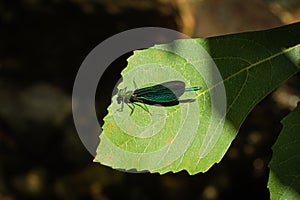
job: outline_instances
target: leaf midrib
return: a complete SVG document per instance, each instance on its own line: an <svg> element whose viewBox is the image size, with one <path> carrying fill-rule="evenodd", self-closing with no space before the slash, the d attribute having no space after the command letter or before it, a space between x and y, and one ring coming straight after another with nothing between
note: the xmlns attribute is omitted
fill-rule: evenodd
<svg viewBox="0 0 300 200"><path fill-rule="evenodd" d="M242 73L251 69L252 68L270 60L286 53L292 51L292 50L297 48L300 47L300 44L298 44L294 46L283 50L283 51L276 53L268 57L258 61L250 65L231 75L219 82L215 84L211 87L204 90L197 95L196 98L198 98L218 86L225 83L226 82Z"/></svg>

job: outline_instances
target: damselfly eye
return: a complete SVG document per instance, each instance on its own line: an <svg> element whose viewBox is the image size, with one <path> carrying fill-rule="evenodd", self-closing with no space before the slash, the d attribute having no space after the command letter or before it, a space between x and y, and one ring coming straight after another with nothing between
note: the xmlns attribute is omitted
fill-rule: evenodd
<svg viewBox="0 0 300 200"><path fill-rule="evenodd" d="M122 98L123 97L119 96L117 98L117 102L119 105L122 101Z"/></svg>

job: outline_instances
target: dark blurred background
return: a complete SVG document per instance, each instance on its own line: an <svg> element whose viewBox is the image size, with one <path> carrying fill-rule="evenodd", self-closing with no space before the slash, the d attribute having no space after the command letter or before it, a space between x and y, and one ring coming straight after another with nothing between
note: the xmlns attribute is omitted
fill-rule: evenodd
<svg viewBox="0 0 300 200"><path fill-rule="evenodd" d="M95 200L136 199L142 200L155 199L269 199L269 192L267 188L268 172L268 163L272 154L271 148L281 129L280 120L295 107L300 98L299 87L299 75L294 76L261 102L248 117L226 155L220 163L213 166L207 173L190 176L184 171L176 174L169 173L162 176L155 174L133 174L120 172L93 162L93 158L87 151L79 139L73 123L71 105L71 96L74 79L83 60L92 49L108 37L128 29L147 26L155 26L169 28L180 31L193 37L206 37L244 31L265 29L300 21L300 0L253 0L249 1L229 0L68 0L31 0L9 1L0 0L0 200L31 199L91 199ZM99 122L107 114L106 109L110 102L112 88L120 76L120 72L126 65L126 59L131 53L127 53L112 64L99 84L102 88L97 94Z"/></svg>

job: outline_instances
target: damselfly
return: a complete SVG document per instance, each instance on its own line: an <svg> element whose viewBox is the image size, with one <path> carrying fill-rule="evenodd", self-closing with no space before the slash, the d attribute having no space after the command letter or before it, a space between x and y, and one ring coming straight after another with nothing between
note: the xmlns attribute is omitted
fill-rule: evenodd
<svg viewBox="0 0 300 200"><path fill-rule="evenodd" d="M148 112L150 112L146 106L144 107L138 103L153 105L158 104L164 106L171 106L179 104L178 98L183 95L184 91L196 91L201 89L201 87L193 87L185 88L185 83L177 80L178 81L171 81L155 85L134 90L135 91L126 91L127 87L119 91L117 99L118 104L122 103L121 107L118 111L123 111L124 103L128 105L131 110L130 116L134 112L135 105L139 106Z"/></svg>

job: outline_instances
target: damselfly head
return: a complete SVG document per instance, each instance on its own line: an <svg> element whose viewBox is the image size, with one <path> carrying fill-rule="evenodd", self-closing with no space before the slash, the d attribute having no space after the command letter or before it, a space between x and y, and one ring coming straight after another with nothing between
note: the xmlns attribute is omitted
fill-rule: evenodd
<svg viewBox="0 0 300 200"><path fill-rule="evenodd" d="M117 101L118 105L119 104L121 103L123 98L118 94Z"/></svg>
<svg viewBox="0 0 300 200"><path fill-rule="evenodd" d="M127 87L123 88L125 89L120 89L118 93L117 102L119 104L122 102L124 102L124 99L126 95L126 91Z"/></svg>
<svg viewBox="0 0 300 200"><path fill-rule="evenodd" d="M124 95L122 95L123 93L123 89L120 89L118 93L117 99L117 103L120 104L123 100L124 96L123 98Z"/></svg>

